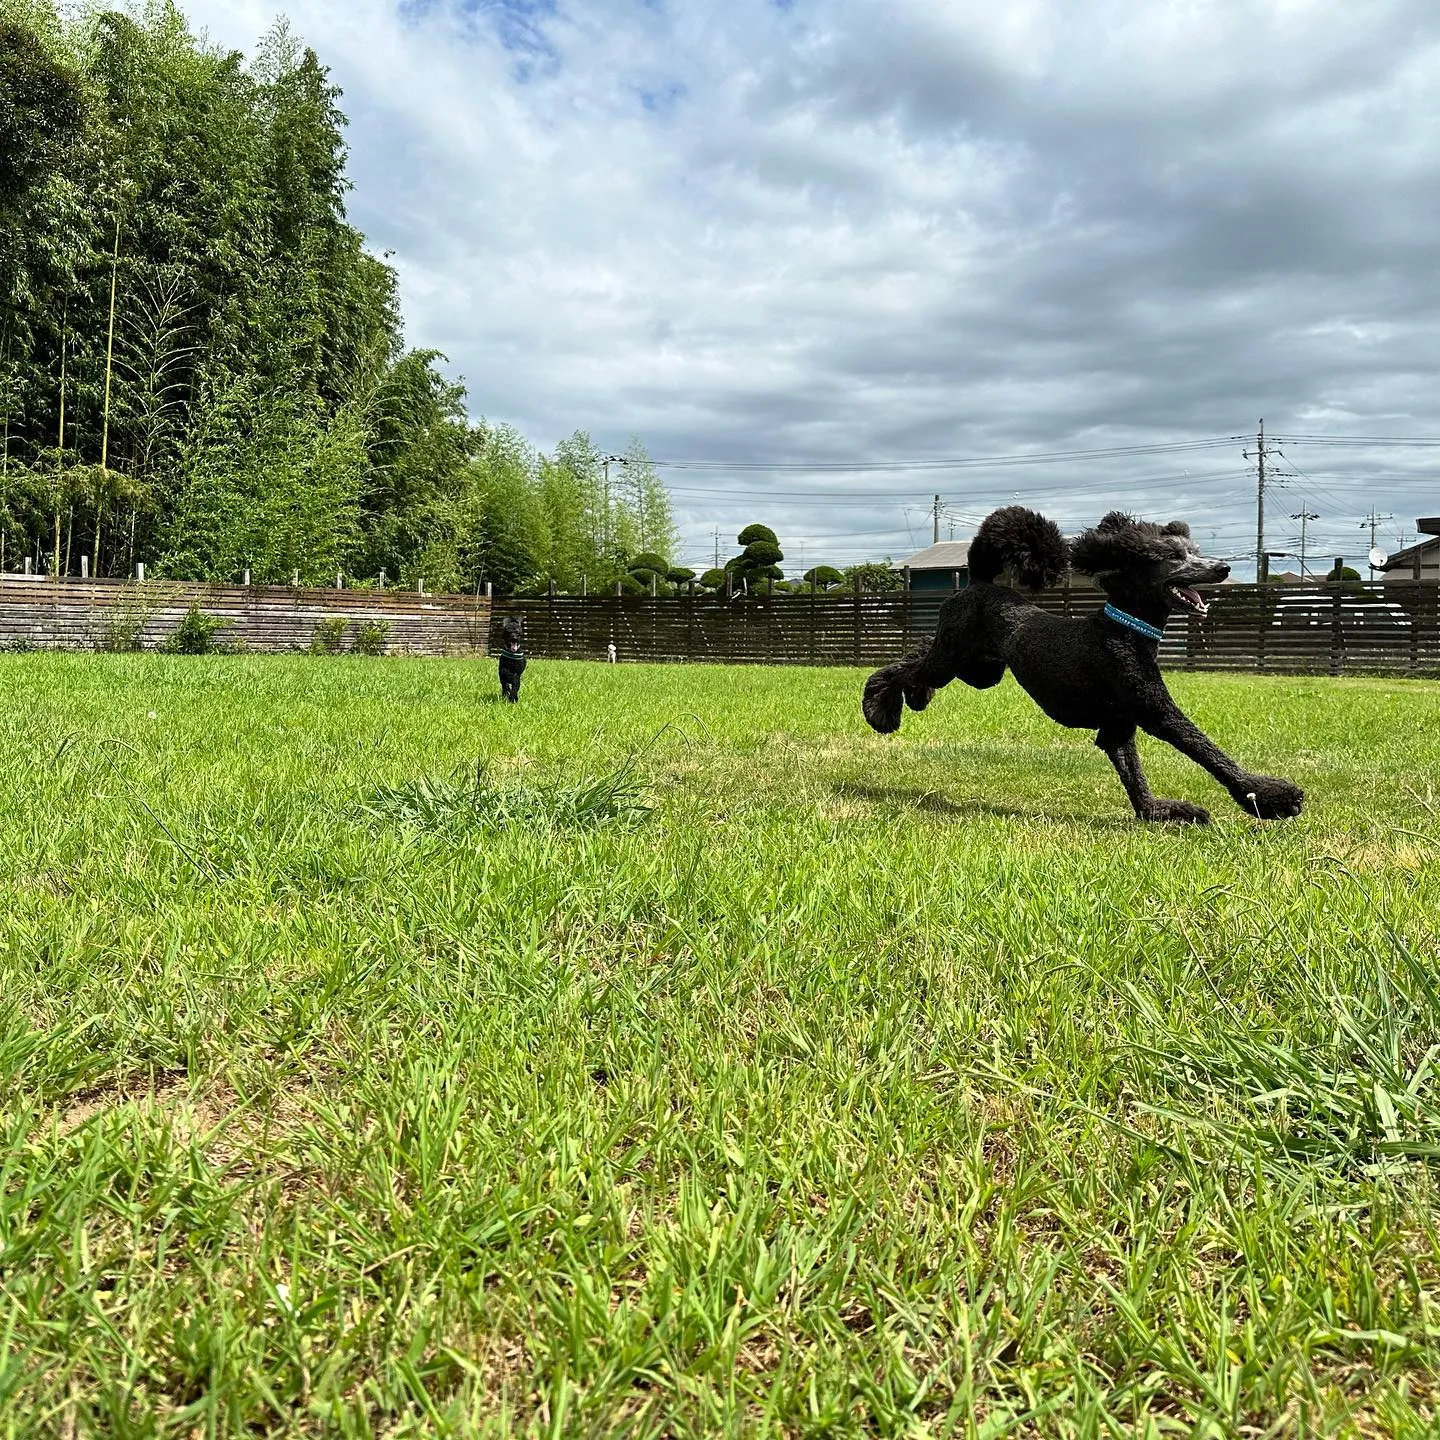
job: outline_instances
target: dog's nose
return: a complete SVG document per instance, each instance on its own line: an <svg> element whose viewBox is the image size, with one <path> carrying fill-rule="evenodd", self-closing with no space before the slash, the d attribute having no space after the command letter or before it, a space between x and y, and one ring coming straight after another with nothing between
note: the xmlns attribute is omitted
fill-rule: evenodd
<svg viewBox="0 0 1440 1440"><path fill-rule="evenodd" d="M1231 568L1228 564L1219 566L1219 574L1218 579L1223 582L1230 574Z"/></svg>

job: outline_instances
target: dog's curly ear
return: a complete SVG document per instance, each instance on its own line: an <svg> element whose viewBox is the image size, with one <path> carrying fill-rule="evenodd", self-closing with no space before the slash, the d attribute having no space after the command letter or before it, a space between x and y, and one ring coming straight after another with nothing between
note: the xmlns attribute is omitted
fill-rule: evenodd
<svg viewBox="0 0 1440 1440"><path fill-rule="evenodd" d="M1170 522L1164 526L1161 533L1168 535L1180 536L1187 539L1191 538L1191 528L1187 522L1177 520Z"/></svg>
<svg viewBox="0 0 1440 1440"><path fill-rule="evenodd" d="M1166 558L1171 552L1171 546L1162 540L1160 528L1152 523L1139 521L1118 511L1106 515L1097 526L1083 533L1071 543L1071 565L1077 572L1092 575L1128 568Z"/></svg>

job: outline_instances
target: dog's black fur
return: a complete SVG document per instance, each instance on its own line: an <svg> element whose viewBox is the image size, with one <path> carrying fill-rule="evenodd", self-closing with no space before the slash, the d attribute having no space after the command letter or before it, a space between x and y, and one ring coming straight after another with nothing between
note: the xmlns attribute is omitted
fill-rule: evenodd
<svg viewBox="0 0 1440 1440"><path fill-rule="evenodd" d="M1096 742L1114 765L1139 820L1208 823L1208 812L1190 802L1155 797L1140 766L1135 736L1138 728L1168 742L1211 773L1245 812L1264 820L1299 815L1304 791L1287 780L1248 772L1218 748L1173 702L1158 667L1158 643L1099 612L1080 620L1050 615L998 581L1004 571L1031 589L1055 583L1071 568L1092 576L1116 608L1160 629L1172 612L1205 612L1206 604L1192 587L1225 580L1230 566L1202 556L1183 521L1160 526L1115 511L1070 543L1053 523L1028 508L1013 506L994 511L981 525L969 550L970 585L943 603L934 639L915 653L874 673L865 684L862 708L869 725L883 734L898 730L904 705L923 711L937 689L957 678L980 690L998 684L1008 667L1046 714L1064 726L1096 730Z"/></svg>
<svg viewBox="0 0 1440 1440"><path fill-rule="evenodd" d="M510 703L518 703L521 680L527 664L527 658L523 652L524 624L520 616L511 615L504 618L500 626L504 643L498 659L499 678L503 698Z"/></svg>

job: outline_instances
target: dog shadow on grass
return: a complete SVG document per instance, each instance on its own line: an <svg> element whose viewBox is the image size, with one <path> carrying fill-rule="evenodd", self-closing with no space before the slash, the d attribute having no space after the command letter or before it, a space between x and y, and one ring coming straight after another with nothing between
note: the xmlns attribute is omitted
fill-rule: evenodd
<svg viewBox="0 0 1440 1440"><path fill-rule="evenodd" d="M1134 828L1133 820L1116 816L1105 816L1038 806L1034 807L1000 804L975 798L952 799L935 791L914 787L877 785L843 781L835 785L835 793L842 798L890 808L911 810L952 820L964 820L984 816L1004 819L1070 823L1108 832Z"/></svg>

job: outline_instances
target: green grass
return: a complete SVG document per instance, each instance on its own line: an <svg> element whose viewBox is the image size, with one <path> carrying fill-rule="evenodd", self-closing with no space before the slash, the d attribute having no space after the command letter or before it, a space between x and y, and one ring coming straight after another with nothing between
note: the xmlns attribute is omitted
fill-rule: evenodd
<svg viewBox="0 0 1440 1440"><path fill-rule="evenodd" d="M1212 829L1140 828L1100 752L1048 723L1010 683L983 695L954 687L888 740L862 727L858 672L532 664L519 708L494 704L494 665L469 661L3 656L0 889L0 1411L3 1433L46 1435L1053 1435L1430 1434L1440 1397L1436 922L1440 912L1440 688L1420 683L1177 677L1180 700L1232 754L1307 787L1306 817L1268 828L1246 820L1206 776L1160 746L1142 744L1156 790L1210 805Z"/></svg>

